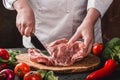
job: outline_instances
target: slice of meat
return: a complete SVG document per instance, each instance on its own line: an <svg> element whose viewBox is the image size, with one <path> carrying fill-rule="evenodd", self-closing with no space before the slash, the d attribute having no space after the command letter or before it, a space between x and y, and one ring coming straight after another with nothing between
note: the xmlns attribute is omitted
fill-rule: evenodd
<svg viewBox="0 0 120 80"><path fill-rule="evenodd" d="M50 43L51 44L47 44L46 46L51 56L53 53L53 52L56 53L58 52L58 49L57 49L59 45L62 45L67 43L69 41L67 39L64 38L60 39Z"/></svg>
<svg viewBox="0 0 120 80"><path fill-rule="evenodd" d="M82 59L88 55L87 53L84 53L84 43L81 41L76 41L74 44L73 43L71 48L74 50L72 51L76 54L73 54L72 58L73 62L74 60L77 61L81 60Z"/></svg>
<svg viewBox="0 0 120 80"><path fill-rule="evenodd" d="M53 65L53 60L52 62L51 56L47 56L45 55L39 50L35 48L29 48L28 51L30 58L31 61L42 63L48 65Z"/></svg>
<svg viewBox="0 0 120 80"><path fill-rule="evenodd" d="M82 41L77 41L71 44L67 44L68 40L64 38L62 39L60 39L53 42L47 45L47 48L50 53L50 56L47 56L43 54L40 50L36 49L28 49L28 53L30 54L30 59L35 62L43 63L47 65L63 66L69 66L73 64L77 61L79 61L88 55L85 53L84 52L84 45Z"/></svg>

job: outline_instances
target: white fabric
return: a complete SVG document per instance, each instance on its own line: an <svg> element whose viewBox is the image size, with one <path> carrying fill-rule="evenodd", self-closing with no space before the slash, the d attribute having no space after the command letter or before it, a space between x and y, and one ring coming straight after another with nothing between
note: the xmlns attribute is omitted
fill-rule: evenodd
<svg viewBox="0 0 120 80"><path fill-rule="evenodd" d="M96 8L101 14L101 17L102 17L109 6L112 2L112 0L29 0L29 3L33 10L35 14L36 24L36 30L35 34L43 44L49 43L57 39L63 38L71 38L74 33L79 25L81 24L86 14L88 9L92 8ZM101 31L101 18L100 18L99 18L95 25L95 30L94 28L95 34L95 41L98 42L102 42ZM23 39L23 43L26 48L33 47L33 46L30 41L30 37L25 37L24 35ZM10 9L10 4L8 5L7 6L8 2L7 0L3 0L5 7ZM11 9L13 8L11 4ZM10 1L14 2L12 0Z"/></svg>
<svg viewBox="0 0 120 80"><path fill-rule="evenodd" d="M18 0L3 0L3 4L5 7L6 8L10 10L14 10L13 5L14 2Z"/></svg>
<svg viewBox="0 0 120 80"><path fill-rule="evenodd" d="M101 17L103 17L104 14L112 2L114 0L88 0L88 8L87 6L88 10L90 8L95 8L101 13Z"/></svg>

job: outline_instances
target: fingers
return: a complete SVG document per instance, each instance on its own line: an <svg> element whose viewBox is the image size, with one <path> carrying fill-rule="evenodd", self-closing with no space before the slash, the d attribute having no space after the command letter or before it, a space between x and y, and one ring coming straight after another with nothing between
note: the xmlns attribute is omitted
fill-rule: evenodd
<svg viewBox="0 0 120 80"><path fill-rule="evenodd" d="M31 32L34 33L35 33L35 23L33 26L32 24L32 28Z"/></svg>
<svg viewBox="0 0 120 80"><path fill-rule="evenodd" d="M32 27L31 26L27 26L24 31L25 35L24 33L25 36L29 37L31 32L32 32Z"/></svg>
<svg viewBox="0 0 120 80"><path fill-rule="evenodd" d="M87 54L90 53L93 45L93 43L91 42L88 47L87 50L86 54L87 52Z"/></svg>
<svg viewBox="0 0 120 80"><path fill-rule="evenodd" d="M85 44L84 50L85 48L85 53L90 53L91 51L91 50L93 43L93 38L85 38L84 41L84 46Z"/></svg>
<svg viewBox="0 0 120 80"><path fill-rule="evenodd" d="M85 48L89 48L88 47L91 42L92 41L88 38L87 38L83 40L85 41L84 42Z"/></svg>
<svg viewBox="0 0 120 80"><path fill-rule="evenodd" d="M31 32L35 33L33 32L35 32L35 27L33 26L35 25L22 23L20 24L15 25L17 26L18 30L19 31L21 35L25 35L25 36L29 37Z"/></svg>
<svg viewBox="0 0 120 80"><path fill-rule="evenodd" d="M80 38L82 38L82 35L78 34L78 32L76 32L68 42L69 43L67 44L72 43L76 41Z"/></svg>
<svg viewBox="0 0 120 80"><path fill-rule="evenodd" d="M25 34L24 31L25 33L24 29L25 31L26 25L25 24L21 24L21 28L20 31L21 35L25 35Z"/></svg>

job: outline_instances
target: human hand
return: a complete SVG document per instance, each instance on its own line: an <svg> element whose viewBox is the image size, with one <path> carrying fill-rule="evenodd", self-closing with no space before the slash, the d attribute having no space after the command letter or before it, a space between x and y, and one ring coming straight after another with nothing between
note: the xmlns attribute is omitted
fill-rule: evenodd
<svg viewBox="0 0 120 80"><path fill-rule="evenodd" d="M18 11L16 19L16 25L18 29L22 36L23 35L24 35L28 37L29 35L30 37L30 33L33 32L34 34L35 28L35 21L34 14L32 10L33 9L25 8L23 9Z"/></svg>
<svg viewBox="0 0 120 80"><path fill-rule="evenodd" d="M98 18L99 16L100 18L100 13L97 9L93 8L90 8L87 12L87 14L82 23L78 28L74 35L72 37L69 41L68 44L73 42L79 39L83 39L84 41L84 46L85 44L84 50L86 53L90 53L91 51L92 46L94 41L94 26Z"/></svg>
<svg viewBox="0 0 120 80"><path fill-rule="evenodd" d="M28 1L29 0L18 0L14 2L13 6L17 12L16 21L16 25L18 29L22 36L23 35L24 35L28 37L29 35L30 37L30 33L33 32L34 34L35 28L35 20L34 13L31 7L29 6Z"/></svg>
<svg viewBox="0 0 120 80"><path fill-rule="evenodd" d="M72 37L69 41L68 44L72 43L79 39L83 39L84 41L84 46L85 44L84 49L85 54L86 53L90 53L91 52L92 44L93 46L94 36L94 32L93 25L91 25L86 23L82 23L78 28L74 35Z"/></svg>

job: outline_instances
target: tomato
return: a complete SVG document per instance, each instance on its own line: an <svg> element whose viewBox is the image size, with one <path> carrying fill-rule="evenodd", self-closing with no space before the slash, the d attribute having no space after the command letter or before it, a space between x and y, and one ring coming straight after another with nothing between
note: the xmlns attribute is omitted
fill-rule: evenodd
<svg viewBox="0 0 120 80"><path fill-rule="evenodd" d="M42 80L41 74L39 72L35 71L31 71L27 73L24 75L24 76L23 80Z"/></svg>
<svg viewBox="0 0 120 80"><path fill-rule="evenodd" d="M102 53L104 46L102 43L95 43L97 44L93 45L92 51L94 52L92 53L98 56Z"/></svg>
<svg viewBox="0 0 120 80"><path fill-rule="evenodd" d="M26 73L30 71L30 66L28 65L24 62L21 62L17 64L14 69L14 73L20 77L23 77Z"/></svg>

